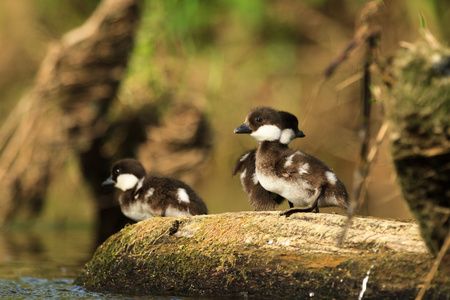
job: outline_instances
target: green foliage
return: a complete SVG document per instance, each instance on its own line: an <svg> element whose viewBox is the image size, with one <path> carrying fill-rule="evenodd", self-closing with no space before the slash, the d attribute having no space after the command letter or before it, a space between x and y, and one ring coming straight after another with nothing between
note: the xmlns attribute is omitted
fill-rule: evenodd
<svg viewBox="0 0 450 300"><path fill-rule="evenodd" d="M142 21L129 70L129 76L140 85L146 85L152 88L156 95L162 95L167 88L177 86L175 82L165 82L164 75L165 70L161 69L161 65L154 62L158 57L158 53L163 55L165 59L192 59L196 57L207 55L212 47L217 47L217 43L221 42L223 32L237 26L249 36L257 36L267 18L265 14L266 6L260 1L225 1L221 0L213 1L182 1L178 0L160 1L153 1L147 0L142 7ZM285 47L275 36L274 40L273 49L268 48L267 55L276 64L280 58L292 57L292 49ZM217 48L211 51L222 51ZM287 56L285 52L291 52Z"/></svg>
<svg viewBox="0 0 450 300"><path fill-rule="evenodd" d="M426 26L426 22L424 17L421 13L420 15L420 21L421 27L422 29L426 29L427 28Z"/></svg>

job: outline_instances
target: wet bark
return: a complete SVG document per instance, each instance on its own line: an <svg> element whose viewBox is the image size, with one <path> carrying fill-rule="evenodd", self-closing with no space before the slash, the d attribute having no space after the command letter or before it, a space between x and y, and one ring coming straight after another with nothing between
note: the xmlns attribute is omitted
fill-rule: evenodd
<svg viewBox="0 0 450 300"><path fill-rule="evenodd" d="M355 218L342 245L337 244L347 217L339 215L306 213L293 215L289 218L279 216L279 212L242 212L184 218L156 218L128 226L110 238L99 248L75 283L95 291L107 291L125 294L213 296L242 296L260 298L306 299L312 297L317 298L356 299L362 292L365 299L410 299L415 296L433 262L414 222L377 219L373 218ZM450 295L450 288L444 283L450 281L450 271L447 265L442 267L424 298L430 298L442 295Z"/></svg>

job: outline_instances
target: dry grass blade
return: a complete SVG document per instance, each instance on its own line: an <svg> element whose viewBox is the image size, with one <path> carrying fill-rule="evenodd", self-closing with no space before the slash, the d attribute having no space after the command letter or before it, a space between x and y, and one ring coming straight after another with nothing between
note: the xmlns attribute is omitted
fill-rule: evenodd
<svg viewBox="0 0 450 300"><path fill-rule="evenodd" d="M350 225L351 219L355 213L360 207L363 201L360 200L370 168L377 150L369 152L369 146L371 138L370 133L370 124L371 104L372 96L370 88L371 82L371 74L370 67L377 59L377 40L381 32L380 28L371 24L371 19L378 11L382 3L378 1L370 1L361 10L355 22L355 33L353 38L347 46L325 70L323 74L323 79L318 86L315 96L317 97L318 91L323 82L333 75L338 66L351 56L355 50L367 44L366 56L362 76L358 74L363 81L363 90L361 100L361 120L359 137L361 141L360 160L354 174L354 189L352 193L351 202L348 212L349 218L346 224L341 238L337 244L341 244ZM352 82L355 78L351 78L348 82ZM383 127L382 131L387 127Z"/></svg>
<svg viewBox="0 0 450 300"><path fill-rule="evenodd" d="M348 218L345 225L344 224L344 229L340 238L337 245L342 245L347 233L353 217L356 211L357 211L362 207L368 188L369 182L368 177L369 173L368 172L361 182L361 187L360 192L358 198L351 202L351 205L348 211ZM367 156L366 160L368 165L372 165L375 159L379 149L386 135L387 131L389 127L389 124L386 120L381 126L378 132L376 139L376 143L372 147Z"/></svg>
<svg viewBox="0 0 450 300"><path fill-rule="evenodd" d="M432 267L429 272L427 276L424 284L419 292L419 293L415 299L416 300L421 300L430 286L431 282L435 275L446 253L450 246L450 231L447 235L446 239L437 256L434 262Z"/></svg>

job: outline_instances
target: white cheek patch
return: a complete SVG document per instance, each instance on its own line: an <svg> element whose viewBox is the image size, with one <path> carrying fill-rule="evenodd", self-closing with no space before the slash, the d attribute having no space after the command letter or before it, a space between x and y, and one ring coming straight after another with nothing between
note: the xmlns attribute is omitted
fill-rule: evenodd
<svg viewBox="0 0 450 300"><path fill-rule="evenodd" d="M117 182L114 186L124 191L131 189L137 184L139 180L135 175L129 174L122 174L117 177Z"/></svg>
<svg viewBox="0 0 450 300"><path fill-rule="evenodd" d="M255 131L250 134L252 137L259 141L272 141L279 140L281 135L281 129L274 125L264 125L260 127Z"/></svg>
<svg viewBox="0 0 450 300"><path fill-rule="evenodd" d="M190 203L190 200L188 195L185 189L181 188L180 187L177 191L177 194L179 202L182 203L180 202Z"/></svg>
<svg viewBox="0 0 450 300"><path fill-rule="evenodd" d="M302 164L299 168L299 174L307 174L310 166L309 165L308 163L306 163Z"/></svg>
<svg viewBox="0 0 450 300"><path fill-rule="evenodd" d="M337 175L332 172L328 171L327 170L325 174L327 178L327 179L330 184L335 185L337 181Z"/></svg>
<svg viewBox="0 0 450 300"><path fill-rule="evenodd" d="M280 139L280 143L288 145L293 139L295 139L295 135L294 130L293 130L289 128L287 129L282 130Z"/></svg>

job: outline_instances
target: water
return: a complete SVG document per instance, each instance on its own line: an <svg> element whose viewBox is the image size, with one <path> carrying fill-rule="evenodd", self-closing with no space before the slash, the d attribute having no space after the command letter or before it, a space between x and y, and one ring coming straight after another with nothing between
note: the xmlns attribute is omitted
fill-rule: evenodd
<svg viewBox="0 0 450 300"><path fill-rule="evenodd" d="M56 299L139 299L139 297L124 297L117 295L90 292L79 286L73 285L73 279L46 279L31 277L21 277L16 279L0 279L0 298L9 299L47 299L51 298ZM175 299L173 298L145 297L141 299Z"/></svg>
<svg viewBox="0 0 450 300"><path fill-rule="evenodd" d="M160 297L156 296L136 297L90 292L79 286L74 285L73 282L85 265L91 258L95 249L93 232L89 230L57 231L51 230L42 232L34 229L34 231L0 231L0 299L125 299L190 299L181 297Z"/></svg>

